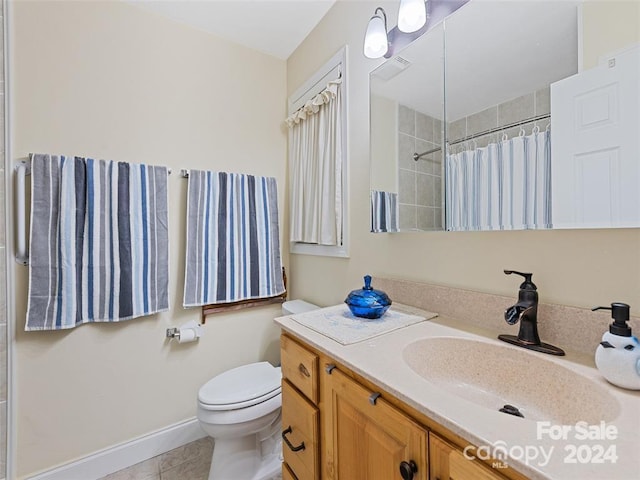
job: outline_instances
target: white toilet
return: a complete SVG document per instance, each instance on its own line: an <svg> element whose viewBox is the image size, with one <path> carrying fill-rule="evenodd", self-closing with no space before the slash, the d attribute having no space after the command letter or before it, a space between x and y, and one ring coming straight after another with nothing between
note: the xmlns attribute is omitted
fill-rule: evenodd
<svg viewBox="0 0 640 480"><path fill-rule="evenodd" d="M281 369L266 362L259 362L238 367L219 374L199 389L197 416L201 426L208 435L214 438L214 447L209 480L268 480L280 478L282 457L281 426ZM288 315L320 308L299 299L283 303L283 314Z"/></svg>

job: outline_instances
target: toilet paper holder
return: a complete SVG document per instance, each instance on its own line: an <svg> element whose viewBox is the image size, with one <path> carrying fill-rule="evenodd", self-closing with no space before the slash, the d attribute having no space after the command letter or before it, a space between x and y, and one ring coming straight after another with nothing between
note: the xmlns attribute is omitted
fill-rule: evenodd
<svg viewBox="0 0 640 480"><path fill-rule="evenodd" d="M201 325L194 321L190 321L179 327L166 328L166 338L179 340L177 342L186 341L193 341L198 340L201 335ZM184 331L185 335L182 335Z"/></svg>
<svg viewBox="0 0 640 480"><path fill-rule="evenodd" d="M169 338L179 338L180 336L180 329L176 327L172 327L174 328L167 328L166 331L166 337Z"/></svg>

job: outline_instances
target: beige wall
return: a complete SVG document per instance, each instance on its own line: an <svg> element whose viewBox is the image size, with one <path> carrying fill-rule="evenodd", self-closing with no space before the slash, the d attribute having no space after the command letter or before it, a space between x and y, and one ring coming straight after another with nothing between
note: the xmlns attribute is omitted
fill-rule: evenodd
<svg viewBox="0 0 640 480"><path fill-rule="evenodd" d="M610 0L608 1L586 1L583 6L583 29L584 33L583 50L583 68L587 69L596 66L600 57L607 54L618 51L629 46L640 43L640 0Z"/></svg>
<svg viewBox="0 0 640 480"><path fill-rule="evenodd" d="M371 188L375 190L398 193L397 150L397 103L381 96L373 95L371 99L371 105L375 112L371 117L371 133L374 143L371 154L371 161L376 167L371 169Z"/></svg>
<svg viewBox="0 0 640 480"><path fill-rule="evenodd" d="M367 22L378 3L365 1L359 2L339 0L320 24L287 61L288 93L293 92L343 44L348 44L349 103L350 225L352 246L350 259L331 259L291 254L292 275L296 280L292 286L292 294L325 305L341 302L350 290L361 285L363 274L384 275L506 295L517 295L518 280L502 274L504 268L533 272L543 302L586 307L617 301L630 302L634 315L640 315L640 229L601 230L427 233L369 234L369 147L368 76L370 71L380 64L380 60L367 60L362 53L362 41Z"/></svg>
<svg viewBox="0 0 640 480"><path fill-rule="evenodd" d="M212 376L234 365L264 359L278 361L278 331L271 321L280 311L279 307L260 308L208 318L199 344L174 345L165 340L165 329L201 317L198 309L185 311L181 306L184 265L184 216L187 181L179 176L180 168L208 169L276 176L280 190L280 207L284 206L286 137L281 125L286 113L286 62L215 38L125 3L113 1L19 2L13 2L12 52L13 108L13 161L32 152L86 155L98 158L165 165L174 169L169 179L171 246L171 312L118 324L88 324L66 332L23 332L27 285L27 269L13 264L16 273L17 453L17 471L20 478L195 416L197 389Z"/></svg>

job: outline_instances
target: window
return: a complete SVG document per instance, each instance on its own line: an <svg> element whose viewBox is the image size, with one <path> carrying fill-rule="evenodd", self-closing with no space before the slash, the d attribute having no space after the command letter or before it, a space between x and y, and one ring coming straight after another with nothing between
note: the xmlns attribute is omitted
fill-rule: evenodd
<svg viewBox="0 0 640 480"><path fill-rule="evenodd" d="M289 98L289 115L287 122L289 130L290 253L348 257L347 202L347 156L346 47L344 47L309 80Z"/></svg>

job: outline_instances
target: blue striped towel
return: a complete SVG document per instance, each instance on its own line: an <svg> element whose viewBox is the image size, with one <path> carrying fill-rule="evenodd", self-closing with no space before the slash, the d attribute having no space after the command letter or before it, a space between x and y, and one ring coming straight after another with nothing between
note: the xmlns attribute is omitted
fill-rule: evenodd
<svg viewBox="0 0 640 480"><path fill-rule="evenodd" d="M83 323L125 320L162 311L168 310L168 252L167 169L163 167L71 157L37 154L32 156L32 182L29 290L26 330L52 330L67 329Z"/></svg>
<svg viewBox="0 0 640 480"><path fill-rule="evenodd" d="M280 252L276 178L237 174L190 170L188 185L186 260L184 306L189 307L277 296L284 292Z"/></svg>

